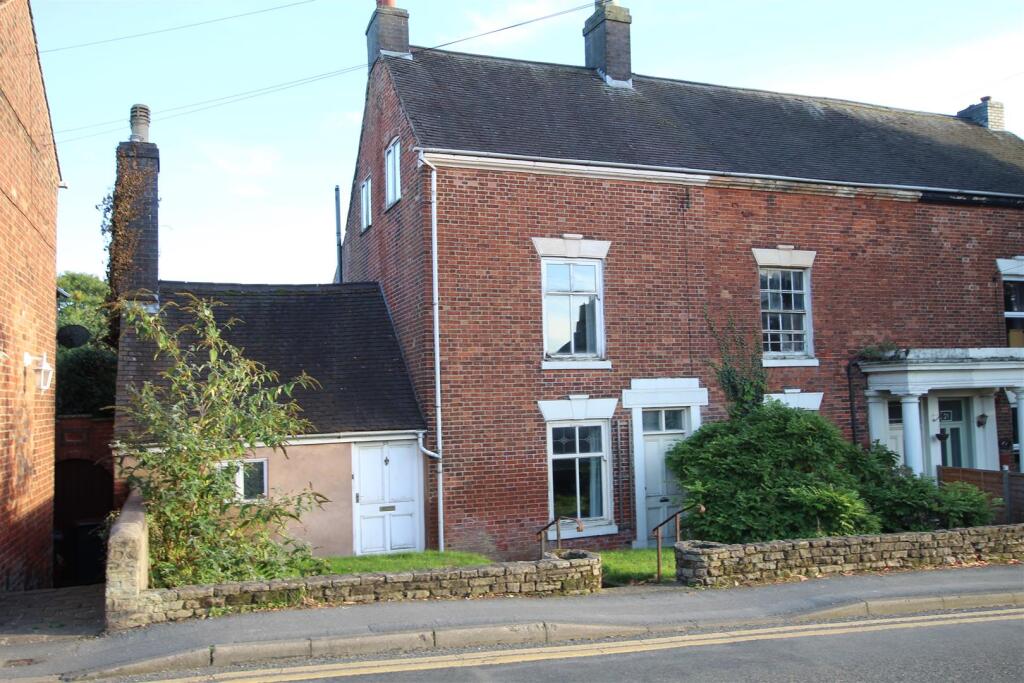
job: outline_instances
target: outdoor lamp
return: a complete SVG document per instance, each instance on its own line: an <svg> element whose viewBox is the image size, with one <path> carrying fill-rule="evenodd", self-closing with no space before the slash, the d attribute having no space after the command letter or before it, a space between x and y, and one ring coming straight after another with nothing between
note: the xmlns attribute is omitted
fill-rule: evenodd
<svg viewBox="0 0 1024 683"><path fill-rule="evenodd" d="M40 356L35 356L25 351L23 358L23 363L26 368L32 368L37 374L37 386L41 391L45 391L50 388L54 372L54 368L49 363L45 352Z"/></svg>
<svg viewBox="0 0 1024 683"><path fill-rule="evenodd" d="M987 424L988 418L987 414L982 413L976 418L976 423L977 427L982 428Z"/></svg>

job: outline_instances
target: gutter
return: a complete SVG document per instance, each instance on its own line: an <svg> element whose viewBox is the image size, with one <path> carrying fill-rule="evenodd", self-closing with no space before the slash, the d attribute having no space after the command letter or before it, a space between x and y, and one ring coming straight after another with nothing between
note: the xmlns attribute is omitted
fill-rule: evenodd
<svg viewBox="0 0 1024 683"><path fill-rule="evenodd" d="M418 165L430 167L431 174L430 188L431 196L430 202L431 242L431 268L433 335L434 398L436 453L426 450L422 444L422 434L420 438L420 450L436 460L437 472L438 522L438 550L444 552L443 460L442 401L440 338L439 289L437 201L437 168L425 158L423 151L419 151Z"/></svg>
<svg viewBox="0 0 1024 683"><path fill-rule="evenodd" d="M627 169L696 175L704 175L787 182L810 183L808 184L881 189L928 193L926 200L936 201L942 195L948 195L947 199L954 200L965 195L1019 200L1010 204L1024 207L1024 194L1008 193L963 189L893 184L862 183L847 181L764 174L735 172L694 168L608 162L563 158L558 158L430 147L415 147L420 153L421 163L431 165L424 158L423 154L454 155L572 165Z"/></svg>

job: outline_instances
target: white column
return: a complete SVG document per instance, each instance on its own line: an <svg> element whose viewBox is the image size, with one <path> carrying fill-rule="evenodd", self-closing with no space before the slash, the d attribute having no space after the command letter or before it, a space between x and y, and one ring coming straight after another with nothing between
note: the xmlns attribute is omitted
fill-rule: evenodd
<svg viewBox="0 0 1024 683"><path fill-rule="evenodd" d="M900 398L902 410L904 453L904 462L915 474L919 475L923 474L923 451L921 423L920 400L920 394L901 394Z"/></svg>
<svg viewBox="0 0 1024 683"><path fill-rule="evenodd" d="M869 443L880 441L883 445L887 443L888 435L888 395L876 390L866 390L868 413Z"/></svg>
<svg viewBox="0 0 1024 683"><path fill-rule="evenodd" d="M1019 386L1011 389L1016 398L1016 412L1017 410L1016 421L1017 431L1020 450L1018 454L1020 464L1020 470L1024 472L1024 386Z"/></svg>

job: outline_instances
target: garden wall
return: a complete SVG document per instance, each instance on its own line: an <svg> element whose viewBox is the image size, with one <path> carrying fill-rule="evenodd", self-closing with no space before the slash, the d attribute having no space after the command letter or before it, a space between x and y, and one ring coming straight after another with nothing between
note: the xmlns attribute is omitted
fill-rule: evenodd
<svg viewBox="0 0 1024 683"><path fill-rule="evenodd" d="M601 561L599 556L580 550L557 551L538 561L508 562L476 567L429 570L387 574L382 573L307 577L297 579L231 583L163 589L148 589L148 533L141 497L133 492L111 532L109 541L106 596L106 622L109 632L155 623L207 617L230 612L284 607L437 598L485 597L503 595L564 595L594 592L601 587Z"/></svg>
<svg viewBox="0 0 1024 683"><path fill-rule="evenodd" d="M900 568L919 568L952 565L980 561L1024 560L1024 524L1017 524L924 532L836 537L731 545L700 541L677 542L675 549L678 581L691 586L730 586L739 583L758 583L798 576L813 577L835 573Z"/></svg>

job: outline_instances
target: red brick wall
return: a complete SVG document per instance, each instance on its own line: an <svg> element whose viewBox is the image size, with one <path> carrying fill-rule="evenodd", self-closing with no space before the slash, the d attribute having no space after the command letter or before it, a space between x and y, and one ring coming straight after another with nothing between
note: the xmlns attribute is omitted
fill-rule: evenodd
<svg viewBox="0 0 1024 683"><path fill-rule="evenodd" d="M38 356L45 352L51 364L55 364L55 262L57 170L48 112L27 0L14 0L0 11L0 274L0 591L50 586L54 451L54 392L37 390L35 373L24 371L21 357L26 351Z"/></svg>
<svg viewBox="0 0 1024 683"><path fill-rule="evenodd" d="M859 348L885 340L912 347L1005 346L1002 291L994 259L1019 253L1024 242L1024 211L914 203L888 200L618 181L445 168L438 172L445 475L446 541L451 548L480 550L507 557L535 552L534 531L548 519L548 474L545 425L535 402L579 393L619 399L633 378L698 377L712 392L705 420L723 416L725 404L706 364L716 348L704 319L704 307L720 326L730 317L753 334L759 329L757 267L750 248L786 244L816 252L812 288L815 348L820 367L770 370L771 391L790 386L825 392L821 412L851 434L846 362ZM432 414L429 270L429 172L419 172L420 206L391 221L376 204L374 227L359 235L357 200L353 204L346 243L346 278L382 280L424 410ZM564 232L612 242L605 269L604 309L607 352L613 370L542 371L540 261L530 237L560 237ZM382 68L371 78L360 165L373 169L376 200L382 196L381 159L392 129L407 130ZM593 548L626 543L634 537L629 415L620 406L612 422L616 536L584 539L581 543ZM854 372L859 438L867 438L862 376ZM406 141L406 202L415 179Z"/></svg>

